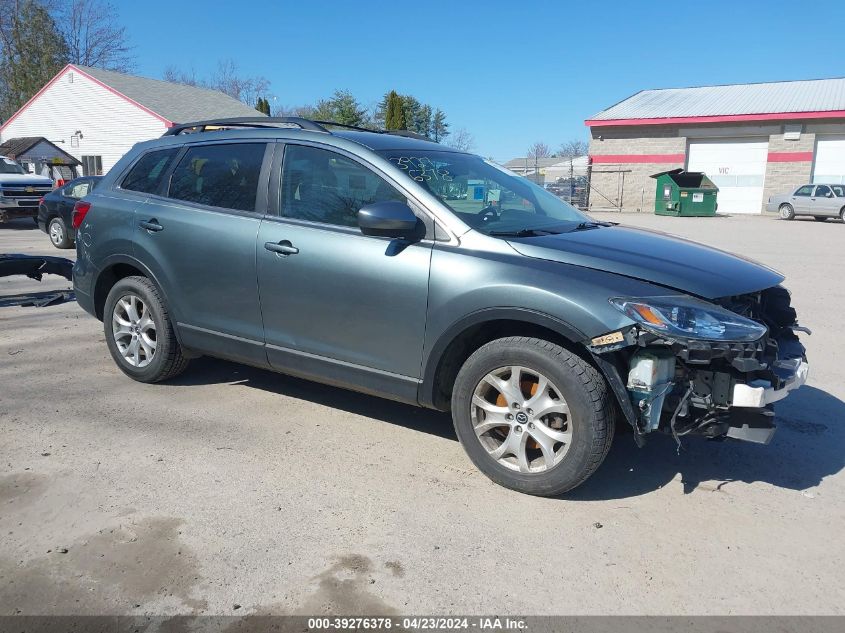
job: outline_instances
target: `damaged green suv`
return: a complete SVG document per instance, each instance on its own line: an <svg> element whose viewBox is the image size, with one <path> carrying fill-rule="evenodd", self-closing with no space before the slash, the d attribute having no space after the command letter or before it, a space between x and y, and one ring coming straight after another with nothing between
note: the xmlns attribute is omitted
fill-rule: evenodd
<svg viewBox="0 0 845 633"><path fill-rule="evenodd" d="M190 123L173 127L163 138L136 145L74 210L73 223L78 232L74 285L80 306L103 321L107 345L119 369L135 380L153 383L178 375L197 355L215 356L451 413L459 439L478 468L499 484L527 493L554 496L578 486L597 469L608 452L617 422L629 425L638 444L656 432L768 442L775 429L772 404L806 381L807 365L795 314L780 274L760 264L672 236L593 220L541 188L482 158L404 134L365 131L295 118L251 118Z"/></svg>

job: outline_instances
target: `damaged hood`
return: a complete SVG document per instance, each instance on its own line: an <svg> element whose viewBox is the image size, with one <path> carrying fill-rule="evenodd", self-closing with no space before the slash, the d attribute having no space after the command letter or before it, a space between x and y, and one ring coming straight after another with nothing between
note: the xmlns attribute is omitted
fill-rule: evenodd
<svg viewBox="0 0 845 633"><path fill-rule="evenodd" d="M516 251L528 257L570 264L623 275L654 283L709 299L749 293L777 285L784 279L783 275L759 263L684 239L654 231L613 225L587 229L558 234L507 240Z"/></svg>

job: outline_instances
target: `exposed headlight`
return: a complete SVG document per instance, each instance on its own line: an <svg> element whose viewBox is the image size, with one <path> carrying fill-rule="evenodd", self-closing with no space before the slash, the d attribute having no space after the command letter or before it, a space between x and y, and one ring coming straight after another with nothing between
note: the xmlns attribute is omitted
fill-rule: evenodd
<svg viewBox="0 0 845 633"><path fill-rule="evenodd" d="M674 296L638 299L634 298L612 298L610 303L645 329L657 334L672 337L692 339L734 342L756 341L766 334L767 328L763 325L715 305L687 297Z"/></svg>

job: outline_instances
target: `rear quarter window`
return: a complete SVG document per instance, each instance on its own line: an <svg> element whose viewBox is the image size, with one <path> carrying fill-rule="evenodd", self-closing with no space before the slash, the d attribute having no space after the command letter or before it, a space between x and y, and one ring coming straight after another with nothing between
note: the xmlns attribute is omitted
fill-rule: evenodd
<svg viewBox="0 0 845 633"><path fill-rule="evenodd" d="M180 148L170 148L170 149L148 152L139 159L124 178L121 184L122 189L146 193L156 193L159 189L163 177Z"/></svg>

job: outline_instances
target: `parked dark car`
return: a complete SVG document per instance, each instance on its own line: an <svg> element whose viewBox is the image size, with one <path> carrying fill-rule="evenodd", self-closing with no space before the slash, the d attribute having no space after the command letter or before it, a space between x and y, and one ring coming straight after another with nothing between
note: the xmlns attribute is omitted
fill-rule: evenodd
<svg viewBox="0 0 845 633"><path fill-rule="evenodd" d="M72 211L75 203L95 189L103 176L88 176L78 178L55 190L43 196L40 201L38 210L37 221L39 228L48 235L52 243L56 248L65 249L73 248L75 242L76 232L72 225Z"/></svg>
<svg viewBox="0 0 845 633"><path fill-rule="evenodd" d="M80 232L73 278L78 304L103 321L106 344L119 369L137 381L152 383L175 377L198 355L212 355L437 410L451 411L458 438L477 467L497 483L530 494L555 495L577 487L599 467L610 447L617 419L627 422L638 444L654 431L672 434L679 443L689 435L768 442L774 431L772 404L805 382L808 368L795 314L780 273L747 259L664 234L595 221L537 185L480 157L403 133L363 131L295 118L260 118L177 124L163 138L136 145L74 210L73 222ZM356 441L327 426L326 459L336 450L354 454ZM295 435L280 451L295 452Z"/></svg>

